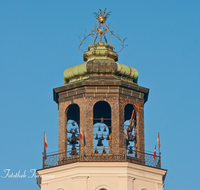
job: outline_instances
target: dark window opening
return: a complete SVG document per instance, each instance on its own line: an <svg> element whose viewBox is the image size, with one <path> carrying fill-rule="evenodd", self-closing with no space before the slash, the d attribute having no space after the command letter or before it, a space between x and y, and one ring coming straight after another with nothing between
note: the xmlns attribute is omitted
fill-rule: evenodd
<svg viewBox="0 0 200 190"><path fill-rule="evenodd" d="M109 104L107 102L103 101L100 101L96 103L93 108L93 145L94 149L93 153L96 154L108 154L111 148L111 132L112 134L111 125L111 108Z"/></svg>
<svg viewBox="0 0 200 190"><path fill-rule="evenodd" d="M79 154L79 145L80 135L79 137L80 129L79 125L80 121L80 109L78 105L76 104L72 104L67 108L66 112L67 116L67 127L66 125L67 131L67 141L66 143L67 147L67 151L68 157L73 156L75 156Z"/></svg>
<svg viewBox="0 0 200 190"><path fill-rule="evenodd" d="M127 104L124 109L124 116L125 120L124 124L125 138L127 151L127 155L135 154L134 153L133 151L136 149L137 144L136 143L136 113L132 104Z"/></svg>

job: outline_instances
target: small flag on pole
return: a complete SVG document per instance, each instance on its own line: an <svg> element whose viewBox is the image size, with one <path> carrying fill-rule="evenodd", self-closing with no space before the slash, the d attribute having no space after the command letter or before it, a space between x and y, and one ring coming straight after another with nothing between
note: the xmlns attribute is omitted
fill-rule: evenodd
<svg viewBox="0 0 200 190"><path fill-rule="evenodd" d="M80 132L80 140L84 139L83 138L82 134Z"/></svg>
<svg viewBox="0 0 200 190"><path fill-rule="evenodd" d="M47 147L47 143L46 134L44 132L44 144L45 150Z"/></svg>
<svg viewBox="0 0 200 190"><path fill-rule="evenodd" d="M43 165L47 157L46 156L46 151L47 145L47 141L45 131L44 134L44 146L43 159Z"/></svg>
<svg viewBox="0 0 200 190"><path fill-rule="evenodd" d="M156 146L155 144L154 153L154 160L156 160Z"/></svg>
<svg viewBox="0 0 200 190"><path fill-rule="evenodd" d="M159 135L159 131L158 133L158 137L157 140L159 149L161 147Z"/></svg>
<svg viewBox="0 0 200 190"><path fill-rule="evenodd" d="M85 146L86 145L85 134L83 130L83 136L80 132L80 140L83 140L83 146Z"/></svg>

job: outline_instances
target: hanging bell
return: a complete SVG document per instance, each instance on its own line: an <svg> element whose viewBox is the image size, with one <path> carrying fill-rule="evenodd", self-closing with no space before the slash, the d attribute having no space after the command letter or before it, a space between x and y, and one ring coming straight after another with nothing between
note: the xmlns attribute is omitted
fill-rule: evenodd
<svg viewBox="0 0 200 190"><path fill-rule="evenodd" d="M103 146L101 138L99 138L97 146Z"/></svg>
<svg viewBox="0 0 200 190"><path fill-rule="evenodd" d="M73 129L72 130L71 128L70 133L73 133Z"/></svg>
<svg viewBox="0 0 200 190"><path fill-rule="evenodd" d="M98 135L96 134L95 140L98 140Z"/></svg>
<svg viewBox="0 0 200 190"><path fill-rule="evenodd" d="M104 147L102 154L106 154L105 148Z"/></svg>
<svg viewBox="0 0 200 190"><path fill-rule="evenodd" d="M135 141L136 137L132 135L131 140L131 141Z"/></svg>
<svg viewBox="0 0 200 190"><path fill-rule="evenodd" d="M76 150L76 147L74 145L72 148L72 151Z"/></svg>
<svg viewBox="0 0 200 190"><path fill-rule="evenodd" d="M75 140L75 144L78 144L77 137Z"/></svg>
<svg viewBox="0 0 200 190"><path fill-rule="evenodd" d="M106 126L104 126L104 130L102 131L106 132Z"/></svg>
<svg viewBox="0 0 200 190"><path fill-rule="evenodd" d="M75 134L76 133L78 132L76 127L74 130Z"/></svg>
<svg viewBox="0 0 200 190"><path fill-rule="evenodd" d="M101 140L104 140L103 134L101 134Z"/></svg>
<svg viewBox="0 0 200 190"><path fill-rule="evenodd" d="M108 133L106 140L109 140L109 135Z"/></svg>
<svg viewBox="0 0 200 190"><path fill-rule="evenodd" d="M99 125L98 131L102 131L101 130Z"/></svg>
<svg viewBox="0 0 200 190"><path fill-rule="evenodd" d="M75 122L73 120L72 125L75 126Z"/></svg>
<svg viewBox="0 0 200 190"><path fill-rule="evenodd" d="M70 154L73 155L78 155L78 154L75 147L72 147L72 150Z"/></svg>
<svg viewBox="0 0 200 190"><path fill-rule="evenodd" d="M74 142L75 142L76 138L74 135L71 137L71 141Z"/></svg>
<svg viewBox="0 0 200 190"><path fill-rule="evenodd" d="M73 151L72 150L71 155L75 155L74 156L79 154L75 151L77 150Z"/></svg>
<svg viewBox="0 0 200 190"><path fill-rule="evenodd" d="M128 152L128 154L133 154L133 151L131 146Z"/></svg>
<svg viewBox="0 0 200 190"><path fill-rule="evenodd" d="M98 154L97 148L96 150L95 148L94 154Z"/></svg>
<svg viewBox="0 0 200 190"><path fill-rule="evenodd" d="M132 143L133 139L133 135L130 135L129 137L129 141L131 141Z"/></svg>

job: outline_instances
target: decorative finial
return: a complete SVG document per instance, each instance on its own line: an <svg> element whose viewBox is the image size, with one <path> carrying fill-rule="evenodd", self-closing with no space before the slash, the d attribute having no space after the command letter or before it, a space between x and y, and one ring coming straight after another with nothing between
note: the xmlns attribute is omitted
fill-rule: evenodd
<svg viewBox="0 0 200 190"><path fill-rule="evenodd" d="M118 38L118 40L120 40L122 48L116 53L123 51L125 46L124 44L125 38L123 41L118 34L111 30L110 29L109 25L106 24L106 21L111 12L106 13L106 9L102 10L101 8L98 12L94 12L95 16L98 21L98 25L95 24L95 26L93 30L91 30L91 32L85 34L83 38L81 38L79 37L80 40L79 45L79 50L86 52L81 49L81 47L84 41L90 36L91 36L92 44L95 44L97 39L99 38L101 42L104 38L104 40L107 44L107 40L106 36L108 32L110 35L110 46L112 41L112 36L114 36Z"/></svg>
<svg viewBox="0 0 200 190"><path fill-rule="evenodd" d="M111 11L107 13L106 14L106 9L104 9L104 11L101 9L100 8L98 13L94 12L95 16L96 14L96 19L98 20L99 24L102 24L106 22L106 20L110 14L111 12Z"/></svg>
<svg viewBox="0 0 200 190"><path fill-rule="evenodd" d="M96 40L99 36L101 42L103 37L104 38L106 43L107 43L106 35L107 33L107 29L109 32L109 26L106 25L106 20L110 14L111 12L111 11L107 13L106 14L106 9L104 9L104 11L100 9L98 13L94 12L95 15L97 20L98 20L98 26L95 26L94 31L96 36L95 40L96 42Z"/></svg>

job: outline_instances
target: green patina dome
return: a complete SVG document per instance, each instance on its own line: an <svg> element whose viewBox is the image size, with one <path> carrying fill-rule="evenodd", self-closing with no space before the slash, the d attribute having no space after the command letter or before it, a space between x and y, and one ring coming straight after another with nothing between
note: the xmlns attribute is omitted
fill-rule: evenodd
<svg viewBox="0 0 200 190"><path fill-rule="evenodd" d="M137 83L138 75L138 71L135 69L131 67L116 62L118 59L118 55L117 53L113 51L113 46L112 46L100 41L98 43L88 46L88 50L83 56L83 60L87 62L65 69L64 74L64 84L70 83L78 80L82 80L87 78L92 75L102 76L107 75L112 75L118 78L119 76L122 80L124 79L128 80L130 82Z"/></svg>

